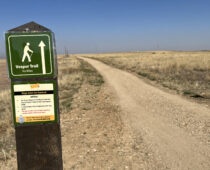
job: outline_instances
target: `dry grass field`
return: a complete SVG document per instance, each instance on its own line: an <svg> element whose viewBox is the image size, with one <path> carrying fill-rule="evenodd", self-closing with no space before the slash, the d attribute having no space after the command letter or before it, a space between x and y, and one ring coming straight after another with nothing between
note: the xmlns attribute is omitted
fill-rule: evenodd
<svg viewBox="0 0 210 170"><path fill-rule="evenodd" d="M69 112L71 108L71 106L74 94L77 93L81 86L88 77L88 83L95 86L99 86L100 87L102 83L103 85L103 80L101 76L96 71L96 70L87 63L82 60L76 59L76 57L72 56L68 58L61 58L58 60L59 70L59 89L60 105L60 109L61 113Z"/></svg>
<svg viewBox="0 0 210 170"><path fill-rule="evenodd" d="M12 114L11 103L11 99L10 90L5 90L0 92L0 161L5 160L3 161L7 160L7 158L15 155L15 147L14 130L12 124Z"/></svg>
<svg viewBox="0 0 210 170"><path fill-rule="evenodd" d="M113 53L97 54L79 55L83 56L97 59L109 65L137 74L138 76L145 77L160 84L165 87L175 90L180 94L187 95L196 98L206 99L210 99L210 51L194 51L190 52L174 51L155 51L153 52L142 52L120 53Z"/></svg>
<svg viewBox="0 0 210 170"><path fill-rule="evenodd" d="M11 97L9 88L10 86L10 81L8 78L7 71L6 60L4 59L0 59L0 162L1 160L5 160L10 156L14 156L15 154L14 150L15 150L14 130L12 127L12 120Z"/></svg>
<svg viewBox="0 0 210 170"><path fill-rule="evenodd" d="M117 97L117 100L122 110L120 116L127 121L134 133L140 135L137 139L143 139L141 144L146 144L146 146L152 149L152 153L159 161L164 167L160 167L149 159L149 162L154 166L150 169L186 169L196 170L201 169L210 170L210 149L209 145L210 137L210 112L209 103L198 103L188 98L177 95L174 91L162 87L153 81L148 80L145 78L139 78L136 73L131 73L112 67L97 60L83 57L83 59L92 65L104 77L106 82L113 91L113 95ZM144 154L143 159L147 156ZM151 168L141 168L144 169L149 169ZM135 169L141 169L140 167Z"/></svg>
<svg viewBox="0 0 210 170"><path fill-rule="evenodd" d="M59 89L62 138L63 156L64 169L102 169L105 167L109 167L109 169L128 169L132 167L137 168L143 166L155 166L151 162L156 161L152 155L147 157L144 161L140 158L150 153L150 151L146 149L144 145L140 145L140 143L136 142L130 129L121 119L119 106L114 103L109 91L104 84L103 78L101 76L93 67L86 62L71 55L68 57L59 56L58 62L59 72ZM9 90L0 91L0 110L1 108L0 119L0 170L6 170L17 169L14 133L10 103L11 99Z"/></svg>
<svg viewBox="0 0 210 170"><path fill-rule="evenodd" d="M4 59L0 59L0 91L7 89L10 87L10 81L7 74L7 69L6 60Z"/></svg>
<svg viewBox="0 0 210 170"><path fill-rule="evenodd" d="M179 106L179 104L172 105L167 99L168 94L159 90L154 99L158 99L159 93L164 94L161 98L163 101L153 99L154 95L141 98L140 102L137 105L133 104L135 100L129 103L126 99L126 104L130 104L131 111L127 110L120 105L119 98L104 81L102 77L89 63L84 60L77 58L77 56L84 56L96 59L113 66L130 72L142 78L152 80L155 85L159 84L182 94L209 101L210 95L210 52L183 52L160 51L156 52L111 53L103 54L90 54L63 56L58 56L59 82L60 112L62 136L63 156L64 169L104 169L105 166L108 169L170 169L164 158L161 160L159 152L165 151L171 155L169 162L177 158L179 163L180 157L172 152L175 147L175 153L180 150L180 146L176 147L170 142L174 140L173 134L180 141L185 141L185 135L190 136L183 148L183 153L185 156L185 151L191 151L191 137L194 136L200 142L196 143L198 150L187 153L190 157L200 149L205 151L206 141L209 142L209 117L204 113L209 113L208 110L199 104L195 105L186 101L189 106ZM0 92L0 169L4 170L17 169L16 164L16 158L14 132L12 123L11 98L8 83L1 77L1 85L6 88ZM151 90L144 90L142 86L147 89L153 89L157 93L156 87L148 86L147 83L142 83L133 87L141 87L140 89L129 88L125 88L128 92L124 96L129 99L129 94L140 95L146 96L143 92ZM137 125L146 125L142 128L137 128L139 132L129 124L129 119L134 113L138 113L134 116ZM144 101L146 104L150 103L154 108L147 107L147 111L143 110L140 119L135 116L139 114L139 109L132 108L142 105L141 110L145 106ZM164 130L169 132L164 141L159 143L159 138ZM135 85L130 78L135 76L129 74L123 81L129 80L127 84ZM148 129L157 137L156 141L147 134ZM149 121L149 115L156 109L155 116ZM110 70L102 69L106 71L115 70L110 76L115 72L123 72L109 67ZM0 72L3 77L6 77L6 70ZM157 144L160 144L161 148L151 148ZM4 60L0 64L6 68ZM119 80L122 76L112 76ZM164 148L169 145L173 145L170 149ZM201 160L198 155L195 161ZM160 129L159 125L166 125ZM144 120L144 112L147 117ZM174 131L171 127L178 130ZM150 144L154 141L155 145ZM161 124L162 120L166 122ZM206 150L207 155L210 153ZM111 77L110 81L114 81ZM150 122L152 122L150 130ZM128 117L125 116L129 113Z"/></svg>
<svg viewBox="0 0 210 170"><path fill-rule="evenodd" d="M60 111L62 115L70 111L73 98L74 94L76 94L86 79L87 76L88 82L92 85L100 87L103 82L102 77L88 64L81 60L76 59L75 57L67 58L63 58L60 55L59 64L59 85L60 107ZM12 115L11 100L11 96L9 88L10 84L9 81L4 81L4 79L1 79L1 85L5 87L5 90L0 90L0 161L4 161L12 157L15 157L15 144L13 124ZM1 59L1 63L4 69L1 73L2 77L7 77L6 66L6 61Z"/></svg>

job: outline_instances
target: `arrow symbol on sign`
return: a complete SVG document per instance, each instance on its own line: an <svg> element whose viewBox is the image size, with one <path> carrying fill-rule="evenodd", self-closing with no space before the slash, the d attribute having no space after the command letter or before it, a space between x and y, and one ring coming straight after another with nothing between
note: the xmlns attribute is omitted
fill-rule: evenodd
<svg viewBox="0 0 210 170"><path fill-rule="evenodd" d="M44 49L46 45L45 45L43 41L42 40L39 44L39 46L41 49L41 56L42 66L42 70L43 74L46 74L46 70L45 61L45 53Z"/></svg>

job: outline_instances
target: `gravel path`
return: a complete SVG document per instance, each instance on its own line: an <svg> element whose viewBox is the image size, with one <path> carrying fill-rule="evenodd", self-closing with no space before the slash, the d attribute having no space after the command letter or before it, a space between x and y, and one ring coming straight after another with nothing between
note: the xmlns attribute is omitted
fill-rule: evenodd
<svg viewBox="0 0 210 170"><path fill-rule="evenodd" d="M204 105L198 104L187 100L179 96L165 92L157 88L147 84L142 80L131 74L121 70L113 68L93 59L82 58L96 68L104 78L106 82L113 91L113 94L118 98L118 102L123 110L122 118L128 122L135 134L143 139L145 145L152 150L157 160L163 164L165 169L183 170L187 169L194 170L210 170L210 109Z"/></svg>

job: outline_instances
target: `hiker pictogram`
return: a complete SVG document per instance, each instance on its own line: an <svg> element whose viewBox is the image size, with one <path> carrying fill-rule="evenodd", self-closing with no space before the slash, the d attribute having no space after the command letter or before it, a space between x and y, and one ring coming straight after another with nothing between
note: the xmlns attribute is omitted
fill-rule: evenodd
<svg viewBox="0 0 210 170"><path fill-rule="evenodd" d="M35 77L41 76L42 77L52 77L57 76L55 72L54 71L54 59L53 34L49 33L35 33L37 32L29 34L29 33L14 34L8 33L7 38L8 61L10 61L9 64L10 77L14 78L18 78Z"/></svg>
<svg viewBox="0 0 210 170"><path fill-rule="evenodd" d="M22 62L24 62L26 57L27 57L29 62L31 62L31 57L33 53L33 51L29 48L30 44L31 43L27 42L25 47L24 48L24 52L22 60ZM29 53L30 51L31 55Z"/></svg>

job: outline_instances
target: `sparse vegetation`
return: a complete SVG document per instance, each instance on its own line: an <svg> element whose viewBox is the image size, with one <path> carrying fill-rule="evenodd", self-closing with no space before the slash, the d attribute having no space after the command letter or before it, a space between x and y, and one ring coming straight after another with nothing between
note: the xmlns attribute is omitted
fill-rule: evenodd
<svg viewBox="0 0 210 170"><path fill-rule="evenodd" d="M177 52L179 51L157 51L155 52L144 52L122 53L117 53L97 54L81 55L84 56L94 58L112 66L128 71L157 82L163 86L177 91L178 93L195 97L200 96L200 98L210 99L210 51Z"/></svg>
<svg viewBox="0 0 210 170"><path fill-rule="evenodd" d="M98 89L102 85L103 81L102 77L96 71L96 70L87 63L82 60L80 60L73 56L67 57L60 56L58 61L59 73L59 87L60 107L60 111L61 115L70 111L72 102L73 100L73 96L76 94L83 84L87 82L91 85L97 86ZM15 139L12 116L11 97L10 90L5 90L0 92L0 161L4 161L15 155Z"/></svg>
<svg viewBox="0 0 210 170"><path fill-rule="evenodd" d="M5 90L0 93L0 161L4 161L14 154L15 145L14 134L14 130L12 126L12 118L11 99L10 92L9 90Z"/></svg>
<svg viewBox="0 0 210 170"><path fill-rule="evenodd" d="M75 56L71 56L70 58L64 58L60 60L59 61L59 84L60 104L61 102L60 109L61 113L63 113L68 112L71 107L72 102L74 94L77 93L80 88L84 82L85 81L87 81L90 85L99 86L103 83L103 79L101 75L97 73L97 71L91 66L88 63L76 58Z"/></svg>

